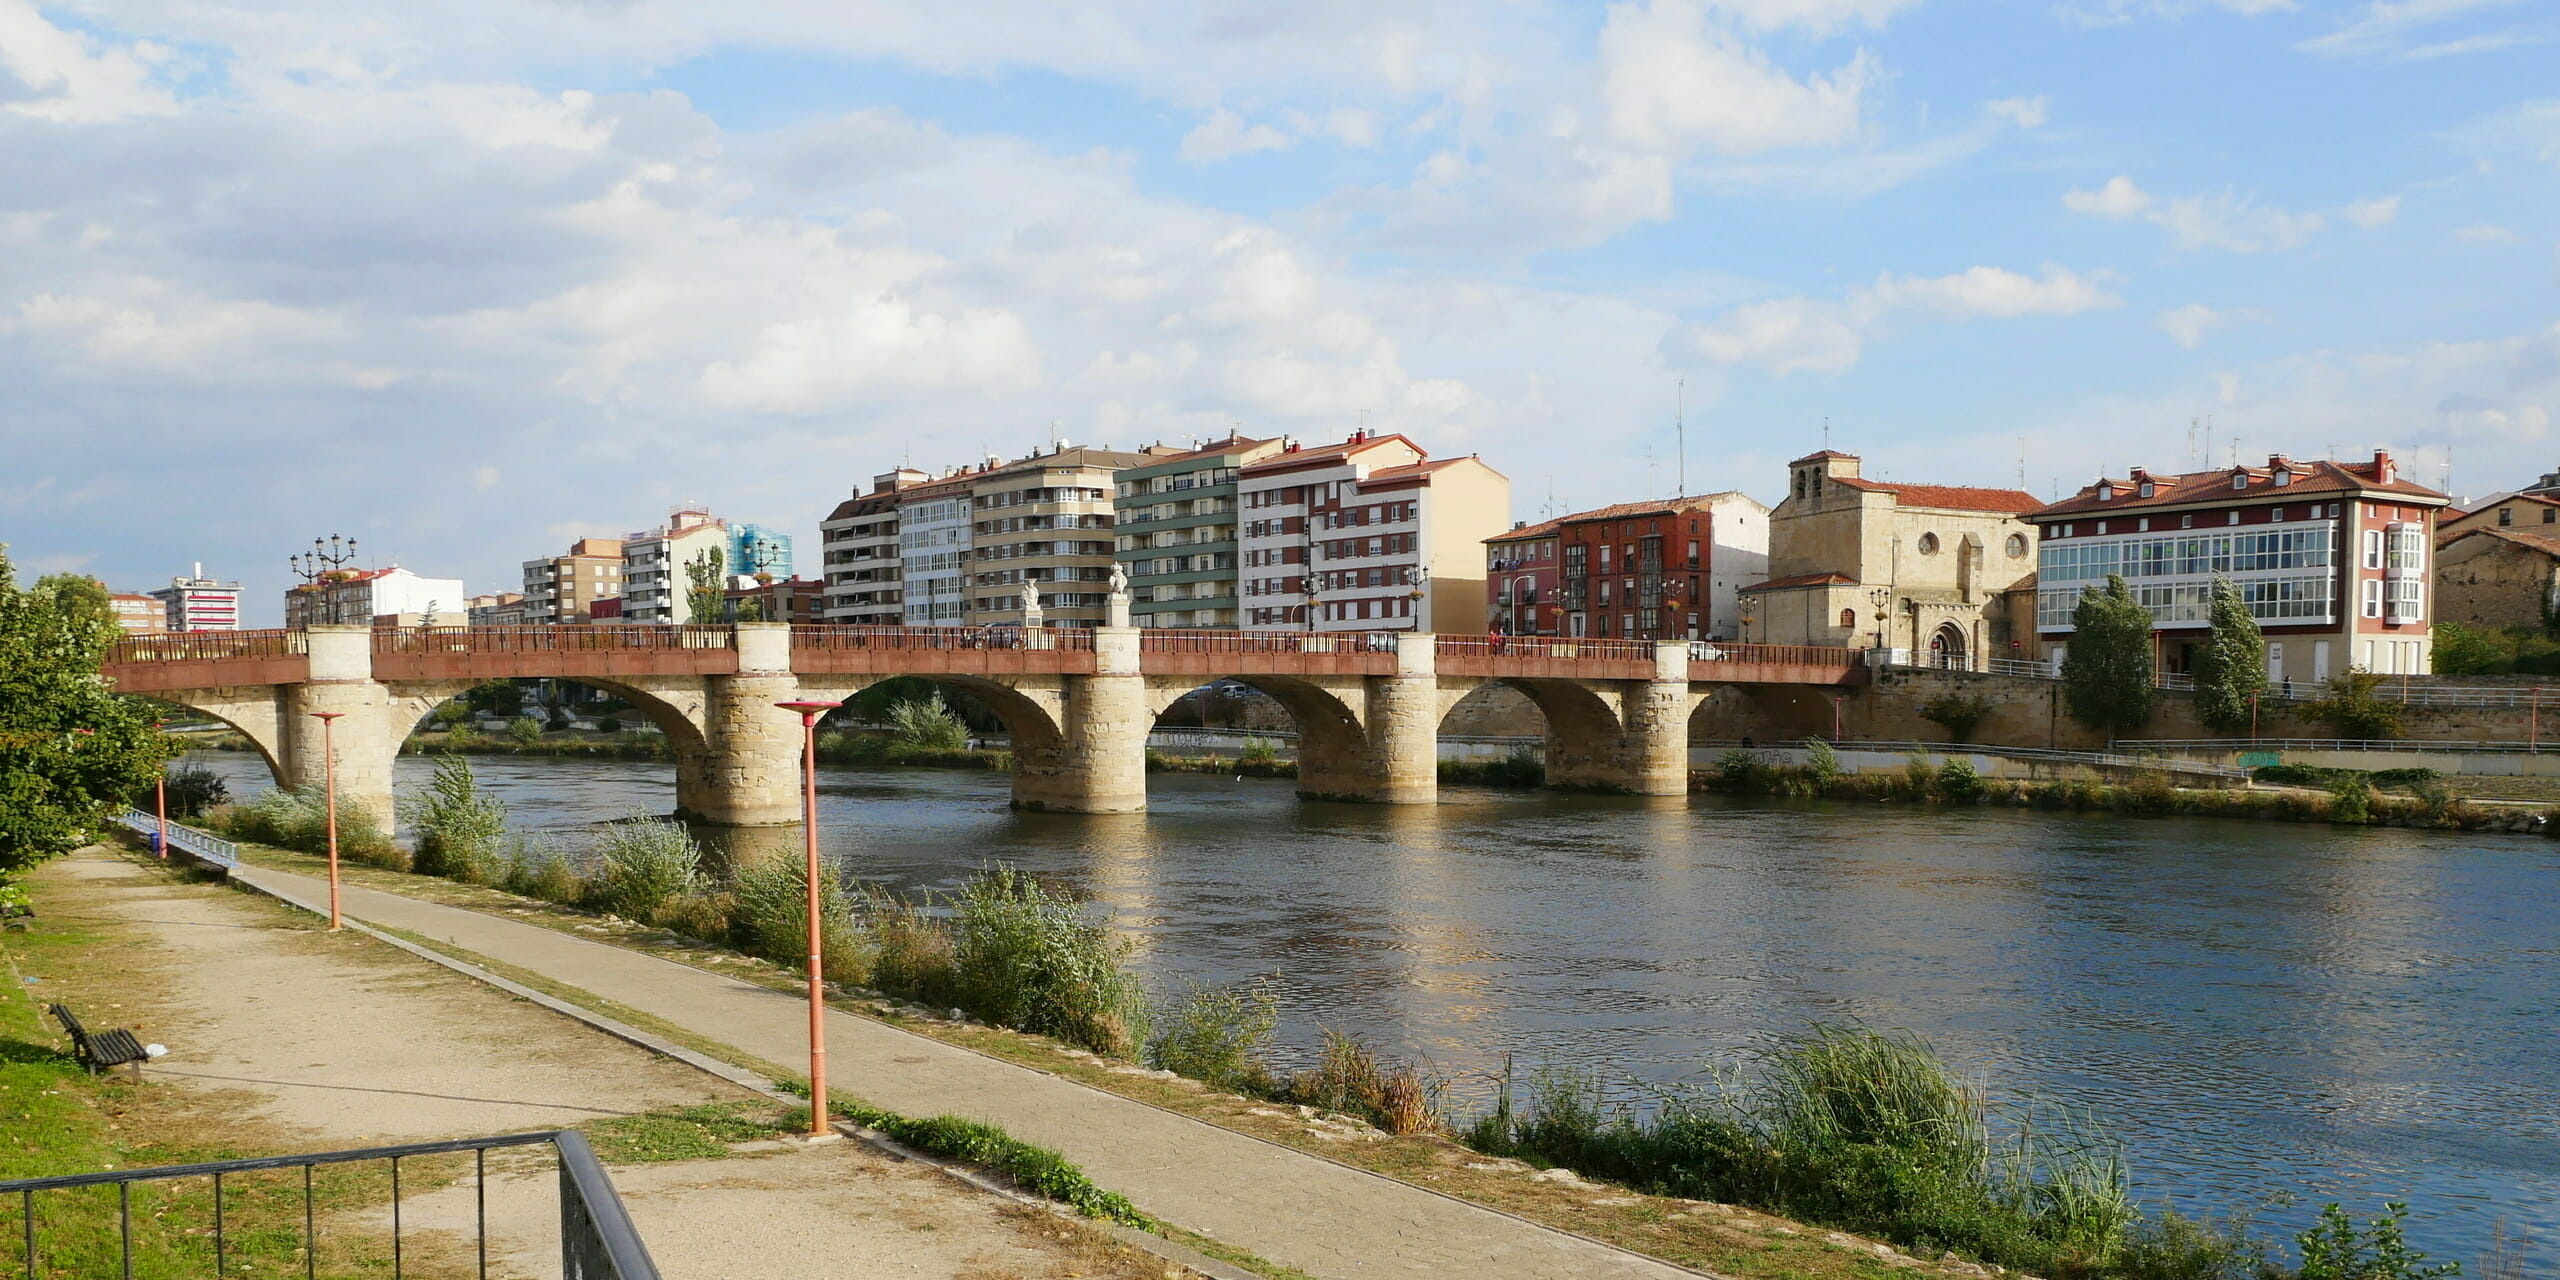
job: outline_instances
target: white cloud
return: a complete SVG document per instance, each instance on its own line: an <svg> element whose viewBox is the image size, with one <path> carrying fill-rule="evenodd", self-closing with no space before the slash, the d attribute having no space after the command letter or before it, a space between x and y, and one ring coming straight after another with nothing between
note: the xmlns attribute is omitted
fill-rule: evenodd
<svg viewBox="0 0 2560 1280"><path fill-rule="evenodd" d="M1919 0L1708 0L1715 11L1737 18L1746 25L1763 31L1795 26L1822 33L1853 25L1880 29L1893 14L1916 4Z"/></svg>
<svg viewBox="0 0 2560 1280"><path fill-rule="evenodd" d="M1992 100L1985 107L1993 116L2011 121L2021 129L2033 130L2042 126L2048 118L2049 102L2047 97L2040 95L2032 97L2015 97Z"/></svg>
<svg viewBox="0 0 2560 1280"><path fill-rule="evenodd" d="M910 301L890 294L855 299L842 309L770 325L758 337L751 352L739 361L717 361L703 371L699 385L710 404L786 415L845 408L888 392L943 391L978 393L1020 390L1038 382L1042 353L1019 317L998 309L966 309L947 314L920 310Z"/></svg>
<svg viewBox="0 0 2560 1280"><path fill-rule="evenodd" d="M2192 349L2198 346L2208 334L2229 324L2231 318L2203 304L2188 304L2174 309L2163 311L2157 316L2157 325L2181 348Z"/></svg>
<svg viewBox="0 0 2560 1280"><path fill-rule="evenodd" d="M2065 208L2072 211L2113 218L2130 217L2150 209L2155 202L2153 197L2139 188L2128 176L2118 175L2095 190L2071 189L2062 197Z"/></svg>
<svg viewBox="0 0 2560 1280"><path fill-rule="evenodd" d="M2354 225L2370 229L2387 225L2396 220L2402 197L2394 196L2362 198L2351 202L2341 212L2343 217Z"/></svg>
<svg viewBox="0 0 2560 1280"><path fill-rule="evenodd" d="M2182 20L2202 10L2215 10L2250 17L2289 11L2296 7L2296 0L2087 0L2083 3L2065 3L2056 11L2064 18L2084 26L2112 26L2143 19Z"/></svg>
<svg viewBox="0 0 2560 1280"><path fill-rule="evenodd" d="M2452 234L2457 238L2468 242L2488 244L2504 244L2516 242L2519 238L2515 233L2501 226L2489 224L2480 224L2456 229Z"/></svg>
<svg viewBox="0 0 2560 1280"><path fill-rule="evenodd" d="M2012 317L2035 314L2064 315L2120 305L2121 300L2103 288L2104 273L2080 274L2048 265L2039 278L1995 267L1978 267L1938 278L1880 275L1874 286L1852 290L1838 303L1801 297L1767 299L1734 307L1710 322L1683 326L1664 339L1665 354L1676 363L1751 364L1781 376L1798 371L1841 372L1857 363L1867 335L1893 311L1920 310L1962 317Z"/></svg>
<svg viewBox="0 0 2560 1280"><path fill-rule="evenodd" d="M2183 249L2211 248L2243 253L2294 249L2327 224L2324 214L2313 212L2296 214L2278 207L2263 205L2230 191L2162 200L2138 187L2128 176L2119 175L2097 189L2070 189L2061 202L2070 211L2120 220L2139 216L2169 232L2176 247ZM2375 226L2396 214L2397 197L2350 206L2349 218L2373 218Z"/></svg>
<svg viewBox="0 0 2560 1280"><path fill-rule="evenodd" d="M2502 48L2539 37L2522 29L2488 33L2427 45L2412 43L2415 33L2438 24L2474 14L2512 7L2519 0L2370 0L2356 19L2330 32L2299 42L2297 49L2334 57L2392 57L2413 60Z"/></svg>
<svg viewBox="0 0 2560 1280"><path fill-rule="evenodd" d="M57 122L95 122L174 111L174 100L158 79L155 65L169 59L168 49L143 40L120 46L51 25L28 0L0 0L0 109Z"/></svg>
<svg viewBox="0 0 2560 1280"><path fill-rule="evenodd" d="M2453 140L2477 153L2500 158L2518 154L2540 163L2560 166L2560 97L2524 101L2470 121L2452 132Z"/></svg>
<svg viewBox="0 0 2560 1280"><path fill-rule="evenodd" d="M480 492L491 492L498 488L502 480L502 473L500 468L494 465L484 465L475 469L472 474L473 488Z"/></svg>
<svg viewBox="0 0 2560 1280"><path fill-rule="evenodd" d="M1622 144L1674 154L1696 145L1729 154L1745 154L1783 147L1837 143L1855 136L1861 122L1861 95L1877 73L1864 53L1829 74L1795 78L1737 36L1707 22L1705 8L1691 0L1652 0L1646 4L1614 4L1599 39L1601 91L1612 133Z"/></svg>
<svg viewBox="0 0 2560 1280"><path fill-rule="evenodd" d="M1233 111L1220 107L1185 136L1179 149L1182 159L1197 162L1214 162L1257 151L1286 149L1294 143L1290 135L1269 124L1248 124Z"/></svg>

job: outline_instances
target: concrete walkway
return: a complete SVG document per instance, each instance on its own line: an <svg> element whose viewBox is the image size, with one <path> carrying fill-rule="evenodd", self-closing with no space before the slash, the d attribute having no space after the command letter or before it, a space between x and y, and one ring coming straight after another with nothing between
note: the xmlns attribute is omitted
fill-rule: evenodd
<svg viewBox="0 0 2560 1280"><path fill-rule="evenodd" d="M827 1027L831 1084L868 1103L911 1115L953 1114L997 1124L1017 1137L1062 1151L1098 1181L1158 1217L1318 1277L1636 1277L1663 1280L1697 1274L913 1034L866 1018L834 1011ZM806 1007L798 998L720 974L479 912L349 885L343 907L354 918L462 948L639 1011L773 1063L806 1061ZM245 883L306 904L325 901L325 883L310 877L244 866L234 874Z"/></svg>

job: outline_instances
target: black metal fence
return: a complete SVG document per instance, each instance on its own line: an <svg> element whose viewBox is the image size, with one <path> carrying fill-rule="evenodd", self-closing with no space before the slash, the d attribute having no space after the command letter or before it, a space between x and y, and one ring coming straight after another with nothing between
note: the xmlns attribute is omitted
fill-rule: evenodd
<svg viewBox="0 0 2560 1280"><path fill-rule="evenodd" d="M339 1272L321 1261L324 1228L360 1234L364 1228L323 1222L314 1175L346 1166L388 1166L388 1258L376 1256L367 1270L403 1280L414 1268L418 1226L404 1223L403 1164L427 1157L467 1154L471 1159L470 1251L457 1261L447 1248L423 1271L438 1275L489 1275L489 1151L550 1145L556 1153L559 1188L559 1242L564 1280L656 1280L659 1274L604 1169L581 1133L561 1130L361 1149L108 1171L0 1182L0 1205L15 1199L20 1218L21 1275L33 1280L55 1274L135 1278L138 1258L145 1259L141 1274L152 1277L290 1274L296 1268L309 1280ZM111 1222L97 1214L47 1215L48 1196L109 1186L116 1192ZM161 1200L137 1207L138 1184L182 1183L209 1191L209 1204ZM240 1222L243 1175L286 1174L281 1194L273 1178L260 1187L258 1222ZM299 1171L299 1223L290 1221L293 1171ZM138 1252L135 1226L139 1213L147 1237ZM175 1209L203 1209L182 1218Z"/></svg>

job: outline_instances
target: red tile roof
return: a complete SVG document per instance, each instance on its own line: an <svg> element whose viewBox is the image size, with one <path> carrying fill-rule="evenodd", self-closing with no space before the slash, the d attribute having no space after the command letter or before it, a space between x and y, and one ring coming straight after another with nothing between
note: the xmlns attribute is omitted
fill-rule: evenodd
<svg viewBox="0 0 2560 1280"><path fill-rule="evenodd" d="M1247 465L1240 470L1244 474L1290 469L1319 462L1336 460L1392 442L1401 442L1417 454L1427 458L1427 450L1400 433L1349 440L1333 444L1286 451Z"/></svg>
<svg viewBox="0 0 2560 1280"><path fill-rule="evenodd" d="M1829 482L1862 491L1891 493L1902 506L2013 514L2024 514L2045 505L2043 501L2024 491L2010 489L1899 483L1851 477L1833 477Z"/></svg>
<svg viewBox="0 0 2560 1280"><path fill-rule="evenodd" d="M2132 508L2153 509L2225 503L2235 498L2252 499L2289 496L2296 493L2369 493L2411 498L2421 505L2443 505L2450 500L2445 494L2404 479L2380 480L2377 461L2343 463L2326 460L2298 461L2277 456L2265 467L2241 467L2180 474L2142 474L2140 478L2102 478L2071 497L2040 508L2035 514L2040 518ZM2116 496L2103 500L2096 495L2100 485L2112 485ZM2289 484L2277 485L2273 479L2279 468L2293 476ZM2153 485L2152 497L2140 497L2139 484L2144 479ZM2241 488L2232 487L2235 475L2245 480Z"/></svg>
<svg viewBox="0 0 2560 1280"><path fill-rule="evenodd" d="M1790 466L1800 465L1804 463L1833 458L1856 460L1858 456L1826 448L1798 459L1788 464Z"/></svg>
<svg viewBox="0 0 2560 1280"><path fill-rule="evenodd" d="M1275 443L1279 437L1257 439L1232 435L1227 438L1199 448L1179 453L1147 456L1146 460L1132 465L1128 470L1137 470L1164 464L1200 459L1249 450L1263 445Z"/></svg>
<svg viewBox="0 0 2560 1280"><path fill-rule="evenodd" d="M1796 575L1768 580L1738 588L1744 592L1772 591L1824 585L1854 585L1855 579L1836 572L1823 572Z"/></svg>
<svg viewBox="0 0 2560 1280"><path fill-rule="evenodd" d="M1513 542L1553 536L1564 522L1564 518L1557 518L1511 530L1484 540L1488 544Z"/></svg>
<svg viewBox="0 0 2560 1280"><path fill-rule="evenodd" d="M2450 547L2455 543L2476 536L2488 536L2560 558L2560 528L2547 532L2541 528L2519 528L2490 526L2458 530L2440 538L2438 542L2439 549Z"/></svg>

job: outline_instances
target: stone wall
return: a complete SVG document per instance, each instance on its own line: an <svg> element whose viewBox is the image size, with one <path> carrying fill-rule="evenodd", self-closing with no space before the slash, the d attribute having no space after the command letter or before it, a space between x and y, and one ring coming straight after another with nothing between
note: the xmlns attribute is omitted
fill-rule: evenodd
<svg viewBox="0 0 2560 1280"><path fill-rule="evenodd" d="M2544 624L2546 603L2553 595L2555 564L2552 553L2488 534L2459 538L2439 552L2434 590L2435 620L2479 628L2538 628Z"/></svg>

